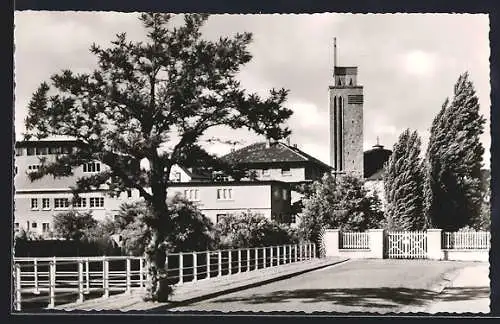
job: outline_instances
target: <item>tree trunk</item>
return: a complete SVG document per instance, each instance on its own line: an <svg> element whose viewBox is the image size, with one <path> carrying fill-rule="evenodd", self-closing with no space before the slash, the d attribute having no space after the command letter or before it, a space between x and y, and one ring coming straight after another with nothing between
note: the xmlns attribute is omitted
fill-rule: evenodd
<svg viewBox="0 0 500 324"><path fill-rule="evenodd" d="M164 229L151 228L151 240L145 250L145 253L147 265L147 292L144 300L164 302L167 301L172 291L171 287L169 285L166 277L167 273L165 268L166 258L166 249L164 243L166 237Z"/></svg>

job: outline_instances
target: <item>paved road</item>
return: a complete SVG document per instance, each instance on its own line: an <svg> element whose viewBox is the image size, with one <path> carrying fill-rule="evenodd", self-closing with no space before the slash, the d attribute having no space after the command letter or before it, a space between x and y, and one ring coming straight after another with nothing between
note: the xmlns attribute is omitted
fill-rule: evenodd
<svg viewBox="0 0 500 324"><path fill-rule="evenodd" d="M317 311L338 312L377 312L381 313L407 311L409 306L420 308L430 303L437 295L435 290L439 285L444 283L444 275L473 264L464 262L418 260L389 260L353 260L342 264L312 272L288 279L249 289L188 305L169 309L173 311L220 311L224 312L239 311L260 311L313 312Z"/></svg>

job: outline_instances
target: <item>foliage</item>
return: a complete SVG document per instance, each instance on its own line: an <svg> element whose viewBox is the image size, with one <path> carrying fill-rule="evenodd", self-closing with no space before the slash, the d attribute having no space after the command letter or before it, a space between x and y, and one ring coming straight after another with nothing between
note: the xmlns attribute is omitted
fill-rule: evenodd
<svg viewBox="0 0 500 324"><path fill-rule="evenodd" d="M420 158L421 146L421 140L416 131L411 132L408 128L399 137L398 142L394 145L392 154L386 164L384 170L384 190L386 201L386 206L385 215L387 223L387 229L399 231L404 230L412 231L419 230L424 230L426 227L426 220L423 210L423 177L422 162Z"/></svg>
<svg viewBox="0 0 500 324"><path fill-rule="evenodd" d="M197 251L213 249L216 244L216 239L213 224L196 207L193 203L178 195L169 198L168 201L170 216L174 224L172 232L169 232L164 242L166 252L180 252ZM123 246L127 254L138 255L142 255L151 238L151 229L146 225L149 221L146 219L153 217L148 205L143 202L122 204L116 218L116 227L114 232L121 237Z"/></svg>
<svg viewBox="0 0 500 324"><path fill-rule="evenodd" d="M262 215L252 213L248 211L240 214L230 215L222 218L216 226L216 231L220 240L219 245L220 248L245 248L262 247L275 245L292 244L298 241L297 235L288 225L275 222Z"/></svg>
<svg viewBox="0 0 500 324"><path fill-rule="evenodd" d="M383 221L383 214L381 210L381 203L376 195L370 195L364 187L363 181L355 176L347 175L334 177L330 174L325 174L321 180L317 181L313 184L312 194L304 200L304 218L312 219L316 218L319 223L326 227L352 231L363 231L370 228L377 228Z"/></svg>
<svg viewBox="0 0 500 324"><path fill-rule="evenodd" d="M303 201L304 205L304 209L298 231L301 239L316 243L319 255L323 255L323 236L325 228L332 228L350 231L364 231L371 228L379 228L383 226L384 220L383 212L381 210L381 202L376 194L371 194L364 188L363 181L355 176L347 175L334 177L330 174L325 174L322 179L313 183L311 191Z"/></svg>
<svg viewBox="0 0 500 324"><path fill-rule="evenodd" d="M69 240L82 241L88 239L88 234L91 229L97 226L97 221L93 217L91 212L80 212L73 210L68 211L59 213L54 216L53 225L54 223L54 232L57 237L63 238Z"/></svg>
<svg viewBox="0 0 500 324"><path fill-rule="evenodd" d="M148 38L142 42L128 41L125 33L118 34L109 49L93 44L90 51L97 57L98 65L94 72L77 74L67 70L52 76L50 85L44 81L33 95L28 107L25 137L43 138L52 135L73 136L84 144L77 150L59 157L55 162L43 161L39 170L30 176L33 180L47 174L58 176L71 175L72 168L97 159L109 167L96 174L79 180L75 191L80 192L103 186L116 193L135 188L140 192L151 210L152 215L144 220L152 235L145 252L148 262L149 283L148 299L161 300L164 295L161 291L165 286L160 280L164 273L165 238L174 230L166 200L166 192L169 185L168 177L173 164L193 164L231 169L230 165L207 153L201 146L201 137L210 129L215 127L246 128L269 139L279 140L289 135L290 131L284 126L292 111L283 106L289 90L270 90L269 98L262 98L255 94L249 94L240 86L237 75L241 67L253 58L247 49L252 39L251 34L242 33L212 41L204 40L200 30L208 18L205 14L184 14L184 24L173 27L170 14L146 13L139 16ZM149 170L141 170L139 161L148 160Z"/></svg>
<svg viewBox="0 0 500 324"><path fill-rule="evenodd" d="M432 227L441 228L447 231L454 231L467 225L473 224L479 217L481 210L481 175L482 157L484 150L479 138L483 131L485 120L483 116L479 114L479 103L472 83L467 72L458 78L454 88L454 96L450 103L447 99L432 124L430 138L425 163L426 181L424 187L425 202L424 207L425 213Z"/></svg>
<svg viewBox="0 0 500 324"><path fill-rule="evenodd" d="M21 241L38 241L43 239L42 236L35 232L28 230L28 231L22 228L16 233L15 234L15 240L16 242Z"/></svg>

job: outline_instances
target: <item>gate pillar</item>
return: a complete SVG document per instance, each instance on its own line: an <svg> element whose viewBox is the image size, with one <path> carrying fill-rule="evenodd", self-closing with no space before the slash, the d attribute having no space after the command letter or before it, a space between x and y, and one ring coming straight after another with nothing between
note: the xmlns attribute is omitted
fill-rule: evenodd
<svg viewBox="0 0 500 324"><path fill-rule="evenodd" d="M433 260L439 260L443 259L442 245L442 230L440 229L427 229L426 233L427 237L427 258Z"/></svg>
<svg viewBox="0 0 500 324"><path fill-rule="evenodd" d="M369 245L371 257L372 258L382 259L384 256L384 230L382 229L370 229L368 230L369 240Z"/></svg>
<svg viewBox="0 0 500 324"><path fill-rule="evenodd" d="M338 256L340 255L339 248L339 229L327 229L324 234L323 237L323 241L325 249L325 256Z"/></svg>

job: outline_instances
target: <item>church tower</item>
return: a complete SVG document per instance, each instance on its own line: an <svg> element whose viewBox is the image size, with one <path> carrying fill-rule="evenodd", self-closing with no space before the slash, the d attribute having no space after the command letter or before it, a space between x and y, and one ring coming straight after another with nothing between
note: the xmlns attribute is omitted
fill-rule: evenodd
<svg viewBox="0 0 500 324"><path fill-rule="evenodd" d="M329 85L329 112L330 134L330 163L336 173L353 174L363 178L363 87L357 84L357 67L341 67L337 66L337 51L336 40L334 37L334 58L333 85Z"/></svg>

